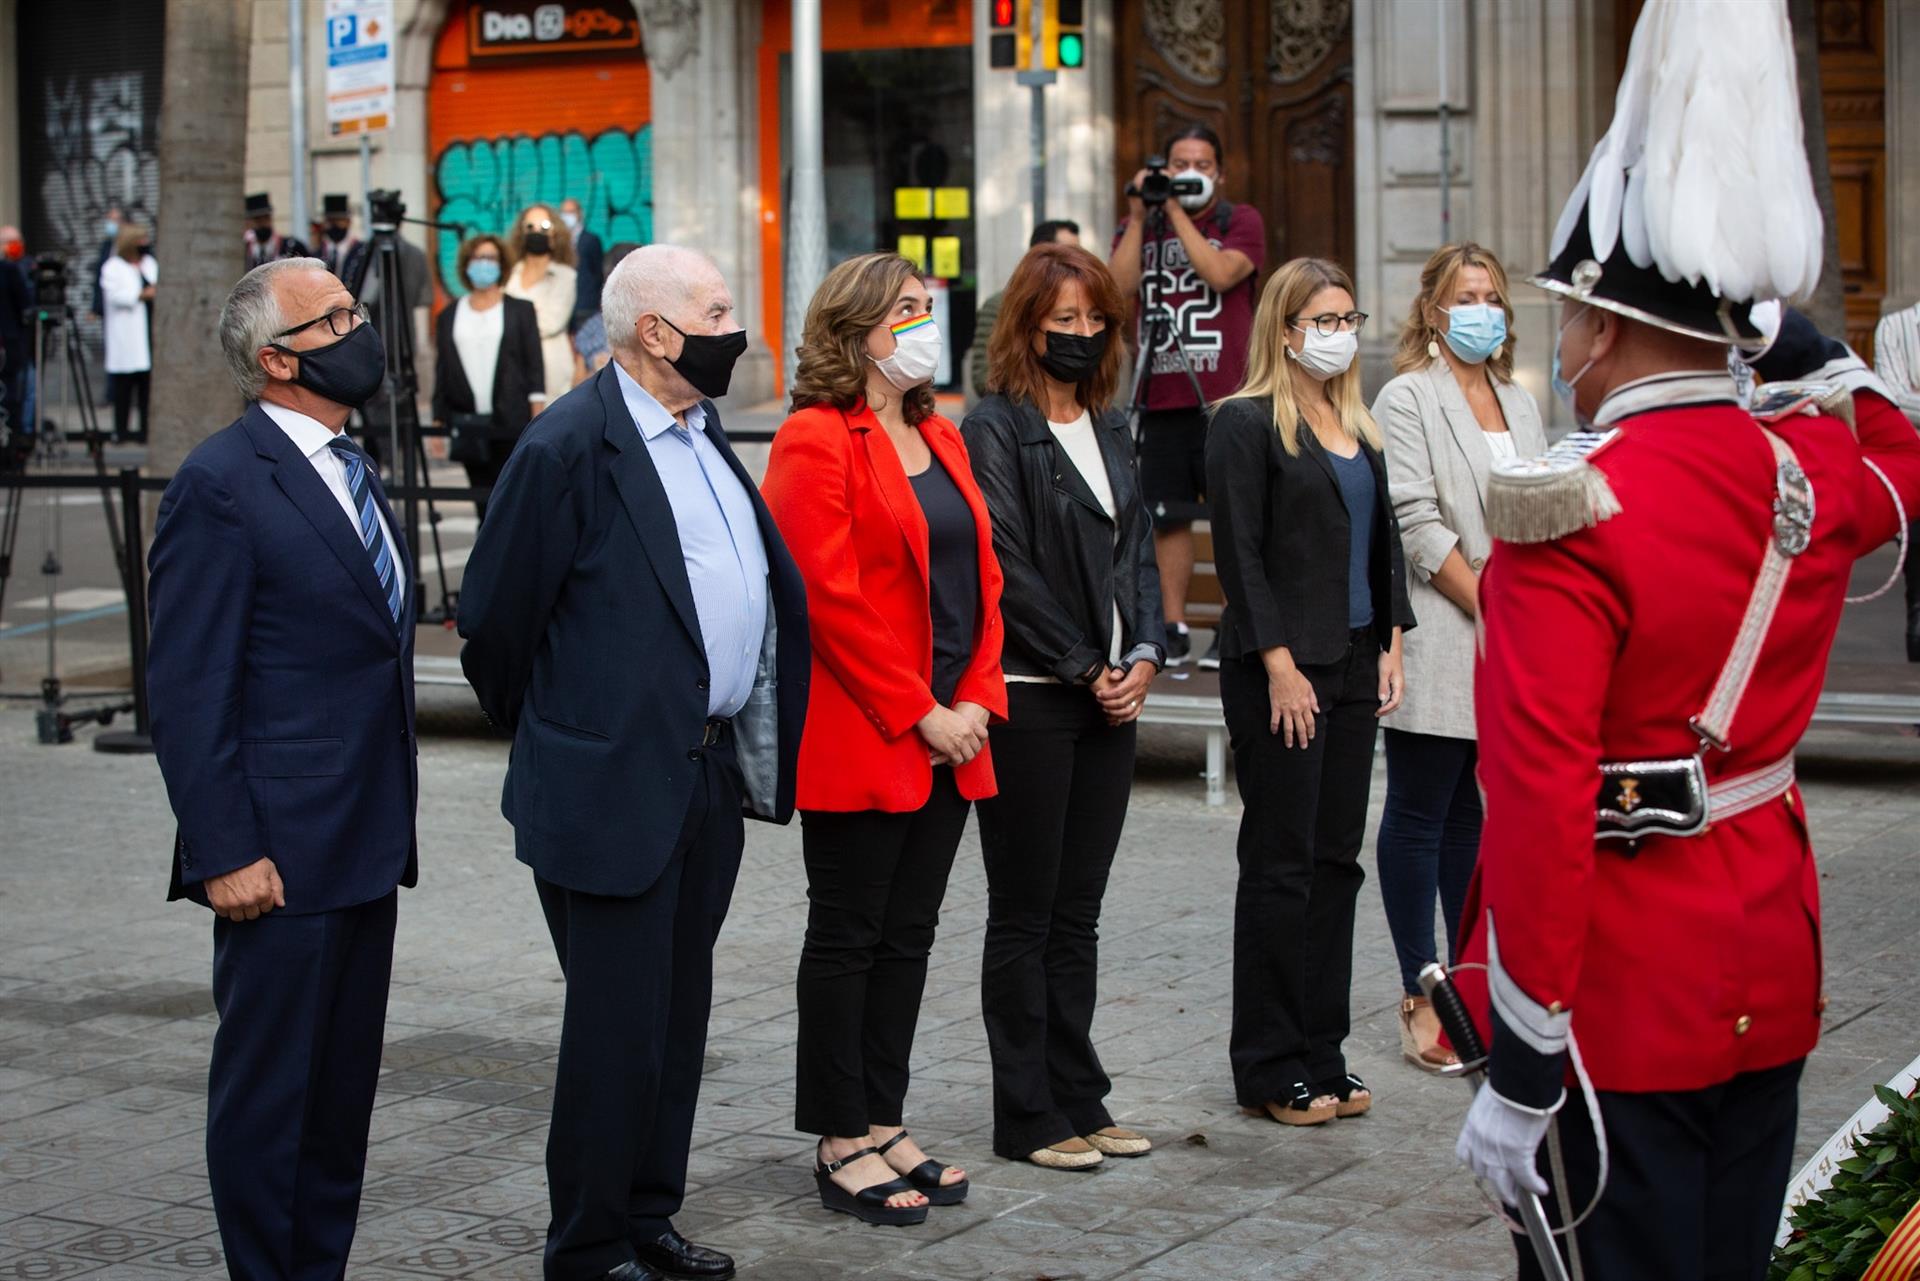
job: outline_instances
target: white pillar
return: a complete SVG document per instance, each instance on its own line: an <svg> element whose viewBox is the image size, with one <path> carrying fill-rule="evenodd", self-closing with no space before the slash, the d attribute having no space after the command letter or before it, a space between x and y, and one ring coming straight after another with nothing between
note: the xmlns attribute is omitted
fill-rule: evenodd
<svg viewBox="0 0 1920 1281"><path fill-rule="evenodd" d="M302 10L303 0L288 0L288 64L291 171L291 213L296 234L304 239L310 224L311 207L308 180L309 176L304 49L305 22Z"/></svg>
<svg viewBox="0 0 1920 1281"><path fill-rule="evenodd" d="M1887 194L1887 275L1883 314L1920 303L1920 11L1909 4L1891 3L1884 7L1885 167Z"/></svg>

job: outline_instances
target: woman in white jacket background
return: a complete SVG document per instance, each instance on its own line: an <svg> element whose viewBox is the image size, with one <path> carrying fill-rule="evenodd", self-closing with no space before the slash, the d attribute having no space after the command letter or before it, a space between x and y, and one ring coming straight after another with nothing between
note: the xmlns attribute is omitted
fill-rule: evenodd
<svg viewBox="0 0 1920 1281"><path fill-rule="evenodd" d="M100 276L106 373L113 375L113 440L125 441L132 409L137 402L140 434L143 438L147 430L151 360L149 304L155 295L157 264L150 252L151 236L146 228L130 219L122 224L114 242L114 252L102 263Z"/></svg>
<svg viewBox="0 0 1920 1281"><path fill-rule="evenodd" d="M1416 982L1421 967L1438 959L1434 910L1438 898L1451 943L1477 857L1482 814L1475 776L1477 755L1473 700L1474 639L1479 577L1493 548L1483 520L1488 479L1495 459L1535 457L1547 448L1540 416L1532 396L1513 381L1512 315L1505 272L1496 256L1475 243L1444 245L1426 263L1394 358L1397 376L1381 389L1372 410L1385 439L1385 467L1405 554L1408 597L1420 626L1404 642L1406 693L1401 707L1383 721L1388 781L1377 847L1377 875L1403 981L1400 1023L1404 1058L1432 1072L1456 1060L1437 1044L1439 1024Z"/></svg>

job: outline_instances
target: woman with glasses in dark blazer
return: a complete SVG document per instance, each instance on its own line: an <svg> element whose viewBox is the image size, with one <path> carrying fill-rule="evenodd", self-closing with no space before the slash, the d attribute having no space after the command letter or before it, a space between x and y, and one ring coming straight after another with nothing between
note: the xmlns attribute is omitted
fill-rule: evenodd
<svg viewBox="0 0 1920 1281"><path fill-rule="evenodd" d="M1002 569L1008 723L994 732L999 795L978 805L989 894L981 996L994 1071L995 1153L1055 1169L1085 1169L1110 1156L1142 1156L1151 1141L1114 1123L1104 1101L1111 1085L1090 1039L1096 992L1098 919L1130 795L1138 716L1164 654L1164 627L1150 516L1142 497L1125 415L1109 407L1118 375L1120 344L1109 339L1127 306L1106 266L1083 248L1052 244L1032 248L1011 276L989 344L987 394L962 422L974 472L991 513L995 551Z"/></svg>
<svg viewBox="0 0 1920 1281"><path fill-rule="evenodd" d="M1355 905L1378 718L1395 710L1403 696L1402 632L1412 627L1401 543L1391 504L1378 427L1366 410L1353 361L1362 324L1347 273L1320 259L1294 259L1270 277L1254 320L1247 383L1215 409L1205 453L1215 557L1226 604L1221 623L1221 695L1245 809L1239 835L1231 1057L1238 1100L1248 1112L1295 1126L1366 1112L1372 1095L1345 1063Z"/></svg>

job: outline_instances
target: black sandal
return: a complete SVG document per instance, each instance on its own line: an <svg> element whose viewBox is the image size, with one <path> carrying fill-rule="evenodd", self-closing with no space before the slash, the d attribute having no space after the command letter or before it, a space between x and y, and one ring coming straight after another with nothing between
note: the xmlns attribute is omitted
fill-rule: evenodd
<svg viewBox="0 0 1920 1281"><path fill-rule="evenodd" d="M823 1207L829 1210L849 1214L869 1224L884 1226L907 1226L923 1223L927 1218L928 1206L897 1207L886 1204L890 1198L904 1192L921 1191L902 1177L853 1192L832 1181L831 1175L847 1165L864 1157L879 1154L874 1147L866 1147L840 1159L816 1164L814 1175Z"/></svg>
<svg viewBox="0 0 1920 1281"><path fill-rule="evenodd" d="M930 1205L939 1206L957 1205L965 1200L970 1189L970 1181L965 1178L954 1184L944 1184L942 1180L949 1167L929 1158L903 1176L913 1187L927 1197ZM892 1148L908 1136L908 1132L904 1129L875 1149L883 1157Z"/></svg>
<svg viewBox="0 0 1920 1281"><path fill-rule="evenodd" d="M1318 1094L1332 1095L1337 1101L1336 1115L1341 1118L1349 1118L1366 1113L1371 1108L1372 1098L1370 1089L1358 1075L1350 1073L1341 1078L1319 1083L1314 1087Z"/></svg>
<svg viewBox="0 0 1920 1281"><path fill-rule="evenodd" d="M1270 1100L1262 1107L1243 1107L1242 1111L1248 1116L1265 1117L1279 1123L1292 1126L1309 1126L1321 1124L1334 1119L1340 1106L1337 1101L1325 1103L1318 1102L1332 1092L1314 1087L1305 1082L1295 1082L1285 1100Z"/></svg>

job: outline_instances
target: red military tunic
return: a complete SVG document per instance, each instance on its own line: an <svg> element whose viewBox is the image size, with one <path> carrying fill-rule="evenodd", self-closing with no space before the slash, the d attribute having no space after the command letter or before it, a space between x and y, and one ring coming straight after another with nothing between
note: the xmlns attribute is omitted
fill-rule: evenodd
<svg viewBox="0 0 1920 1281"><path fill-rule="evenodd" d="M1699 747L1687 721L1702 709L1731 647L1771 534L1776 462L1756 421L1731 398L1731 380L1696 377L1669 382L1679 403L1612 421L1621 434L1590 456L1618 499L1618 515L1550 542L1500 544L1481 585L1484 632L1476 675L1479 767L1486 811L1480 861L1466 910L1462 961L1488 961L1490 935L1497 950L1493 1085L1515 1102L1551 1106L1568 1070L1553 1036L1569 1022L1597 1089L1623 1091L1693 1090L1805 1056L1817 1041L1823 1004L1817 870L1798 791L1688 836L1596 844L1594 812L1600 762L1688 757ZM1887 488L1861 461L1870 457L1890 477L1910 512L1920 512L1920 438L1906 418L1878 394L1856 396L1857 433L1835 416L1796 415L1772 426L1797 455L1815 494L1811 547L1797 557L1724 751L1705 758L1710 781L1758 770L1790 756L1813 714L1855 560L1896 536L1897 516ZM1488 976L1470 970L1457 976L1484 1034L1488 1034Z"/></svg>

